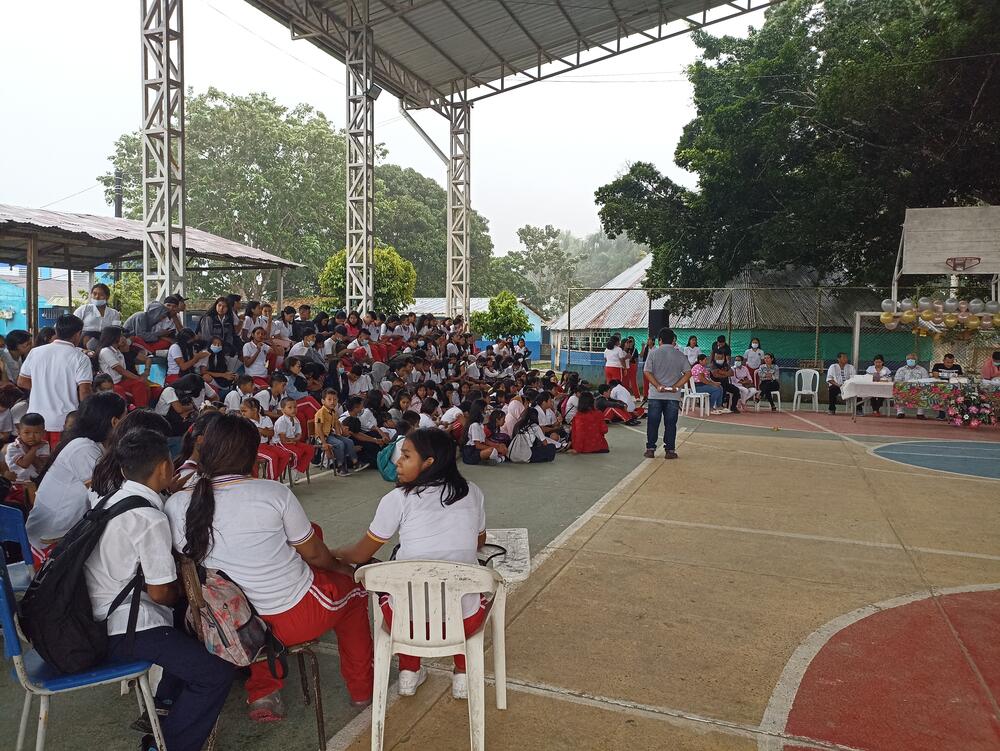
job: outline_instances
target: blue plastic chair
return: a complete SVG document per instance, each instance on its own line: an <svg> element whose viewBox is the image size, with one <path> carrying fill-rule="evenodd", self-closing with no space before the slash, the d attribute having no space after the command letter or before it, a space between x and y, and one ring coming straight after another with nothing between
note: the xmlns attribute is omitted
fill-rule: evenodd
<svg viewBox="0 0 1000 751"><path fill-rule="evenodd" d="M0 542L11 542L18 543L21 550L23 561L6 565L7 570L14 592L24 592L30 584L34 573L30 548L26 532L23 514L19 509L9 506L0 506Z"/></svg>
<svg viewBox="0 0 1000 751"><path fill-rule="evenodd" d="M25 695L15 751L23 751L32 700L36 695L41 699L35 747L36 751L44 751L50 696L90 687L136 680L150 721L158 751L166 751L147 674L153 664L144 661L108 662L86 672L68 675L60 673L46 664L34 650L23 651L17 620L17 606L6 567L0 567L2 582L0 589L0 628L3 634L4 656L13 663L12 673L25 691Z"/></svg>

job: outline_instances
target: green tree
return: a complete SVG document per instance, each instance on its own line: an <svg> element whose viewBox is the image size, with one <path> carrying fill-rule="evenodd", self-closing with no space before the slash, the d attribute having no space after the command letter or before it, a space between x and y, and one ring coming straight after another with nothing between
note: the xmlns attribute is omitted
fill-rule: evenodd
<svg viewBox="0 0 1000 751"><path fill-rule="evenodd" d="M521 308L516 297L508 291L504 291L491 298L487 311L472 312L470 316L470 326L477 334L486 339L494 340L504 337L519 337L531 329L531 324L527 315Z"/></svg>
<svg viewBox="0 0 1000 751"><path fill-rule="evenodd" d="M510 291L516 298L531 301L536 301L538 297L538 288L515 267L520 262L509 254L504 256L495 256L490 259L487 273L479 277L478 284L473 286L478 296L493 296L504 291Z"/></svg>
<svg viewBox="0 0 1000 751"><path fill-rule="evenodd" d="M401 311L414 302L414 292L417 276L413 264L402 257L393 247L381 246L374 250L375 294L374 304L376 311L395 312ZM341 250L328 260L319 276L319 287L321 294L336 302L340 306L345 306L346 268L346 250Z"/></svg>
<svg viewBox="0 0 1000 751"><path fill-rule="evenodd" d="M596 193L603 227L611 238L623 234L654 249L654 262L647 283L663 286L712 286L724 284L749 264L810 266L825 276L862 284L885 283L890 279L905 207L965 205L1000 202L1000 69L1000 4L963 0L824 0L789 0L771 8L762 27L743 39L694 34L704 58L689 68L698 116L687 126L675 154L676 163L698 175L698 191L689 191L668 180L652 164L640 163Z"/></svg>
<svg viewBox="0 0 1000 751"><path fill-rule="evenodd" d="M549 225L543 228L526 225L518 230L518 236L525 249L508 253L503 264L509 272L527 280L534 289L533 294L527 296L527 303L550 318L556 315L564 308L566 289L572 285L579 258L570 255L562 245L560 239L560 231Z"/></svg>
<svg viewBox="0 0 1000 751"><path fill-rule="evenodd" d="M614 239L610 238L603 232L596 232L580 238L565 230L560 237L560 242L568 254L578 259L573 285L593 288L601 286L642 259L649 250L646 246L634 242L624 235L620 235Z"/></svg>

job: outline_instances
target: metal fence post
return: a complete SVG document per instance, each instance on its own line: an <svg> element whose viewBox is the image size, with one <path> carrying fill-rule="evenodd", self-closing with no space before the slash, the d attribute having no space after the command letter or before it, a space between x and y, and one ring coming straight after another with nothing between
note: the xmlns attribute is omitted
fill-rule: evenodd
<svg viewBox="0 0 1000 751"><path fill-rule="evenodd" d="M572 346L572 305L571 301L572 289L571 287L567 289L567 365L566 369L569 370L571 366Z"/></svg>
<svg viewBox="0 0 1000 751"><path fill-rule="evenodd" d="M823 288L817 286L816 324L815 327L815 344L814 361L819 363L820 357L821 316Z"/></svg>

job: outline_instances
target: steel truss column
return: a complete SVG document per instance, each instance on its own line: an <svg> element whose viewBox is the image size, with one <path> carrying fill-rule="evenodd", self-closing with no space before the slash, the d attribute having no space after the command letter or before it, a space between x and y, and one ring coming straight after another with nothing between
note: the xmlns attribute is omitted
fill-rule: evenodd
<svg viewBox="0 0 1000 751"><path fill-rule="evenodd" d="M364 311L372 309L374 296L374 101L370 95L374 80L374 47L368 0L347 0L347 36L346 65L348 77L347 86L347 127L346 286L346 309Z"/></svg>
<svg viewBox="0 0 1000 751"><path fill-rule="evenodd" d="M446 308L448 316L462 315L467 317L469 313L469 287L470 249L469 245L470 195L470 118L472 105L468 102L466 90L457 93L449 107L450 133L450 159L448 173L447 262Z"/></svg>
<svg viewBox="0 0 1000 751"><path fill-rule="evenodd" d="M161 300L172 293L184 293L186 253L185 230L184 143L184 101L182 0L140 0L142 15L142 97L143 103L142 152L144 224L143 260L144 301Z"/></svg>

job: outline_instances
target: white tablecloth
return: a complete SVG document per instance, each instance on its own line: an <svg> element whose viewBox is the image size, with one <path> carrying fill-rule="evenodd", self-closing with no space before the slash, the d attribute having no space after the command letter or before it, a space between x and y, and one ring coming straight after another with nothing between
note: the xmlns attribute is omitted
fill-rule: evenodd
<svg viewBox="0 0 1000 751"><path fill-rule="evenodd" d="M892 398L893 394L893 381L876 381L860 380L856 377L846 380L841 389L841 397L845 400L852 398L862 399L871 397Z"/></svg>

